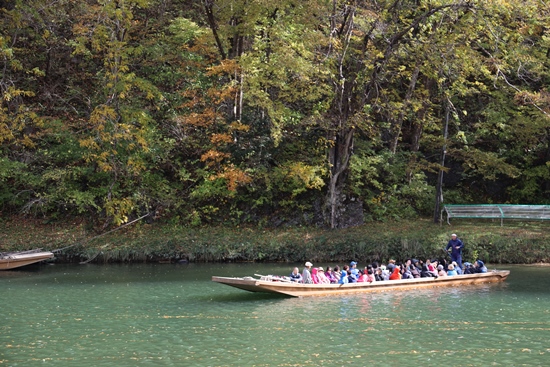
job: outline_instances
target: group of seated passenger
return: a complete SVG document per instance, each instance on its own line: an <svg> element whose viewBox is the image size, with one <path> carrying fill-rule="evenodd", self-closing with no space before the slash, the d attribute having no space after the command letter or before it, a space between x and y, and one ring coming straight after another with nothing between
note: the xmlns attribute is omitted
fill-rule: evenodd
<svg viewBox="0 0 550 367"><path fill-rule="evenodd" d="M428 259L424 261L415 259L408 259L404 262L397 262L394 260L390 260L387 265L379 265L377 261L366 266L362 269L357 269L357 262L351 261L349 265L344 265L341 270L337 264L334 268L329 266L325 269L322 267L315 268L311 262L306 262L302 274L296 266L289 277L291 281L308 284L340 284L383 281L429 277L455 276L463 274L486 273L487 269L483 261L478 260L472 264L466 261L463 268L455 262L449 263L444 260Z"/></svg>

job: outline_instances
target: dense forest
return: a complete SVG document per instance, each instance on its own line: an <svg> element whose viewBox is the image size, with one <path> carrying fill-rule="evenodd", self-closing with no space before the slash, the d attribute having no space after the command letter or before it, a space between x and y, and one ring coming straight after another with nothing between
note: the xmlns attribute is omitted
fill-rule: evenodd
<svg viewBox="0 0 550 367"><path fill-rule="evenodd" d="M97 228L115 227L141 217L187 225L314 225L338 229L375 220L439 216L441 203L498 203L547 204L550 200L550 3L542 0L381 0L81 0L0 0L0 92L0 210L2 217L25 215L57 220L81 216Z"/></svg>

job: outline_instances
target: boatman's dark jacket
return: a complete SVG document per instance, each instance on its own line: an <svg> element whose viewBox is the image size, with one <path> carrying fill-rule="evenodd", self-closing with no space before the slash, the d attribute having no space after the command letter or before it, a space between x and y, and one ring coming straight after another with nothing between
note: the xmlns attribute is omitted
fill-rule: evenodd
<svg viewBox="0 0 550 367"><path fill-rule="evenodd" d="M461 256L462 250L464 246L463 242L459 239L458 238L454 240L452 238L448 243L446 247L446 251L450 248L452 249L451 253L451 257L454 259L459 258L457 257Z"/></svg>

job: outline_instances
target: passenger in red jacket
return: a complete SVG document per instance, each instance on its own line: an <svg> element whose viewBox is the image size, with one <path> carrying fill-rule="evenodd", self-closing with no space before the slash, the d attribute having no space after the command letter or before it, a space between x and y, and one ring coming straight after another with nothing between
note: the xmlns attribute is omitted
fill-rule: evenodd
<svg viewBox="0 0 550 367"><path fill-rule="evenodd" d="M396 265L393 270L393 271L390 275L389 280L397 280L401 279L400 266Z"/></svg>

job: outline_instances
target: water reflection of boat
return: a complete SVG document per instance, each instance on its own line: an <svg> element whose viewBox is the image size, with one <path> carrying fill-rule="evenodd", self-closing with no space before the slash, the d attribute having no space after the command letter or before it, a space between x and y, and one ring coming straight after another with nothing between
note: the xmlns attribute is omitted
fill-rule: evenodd
<svg viewBox="0 0 550 367"><path fill-rule="evenodd" d="M53 253L48 251L42 251L39 249L36 250L32 250L20 252L16 252L0 253L0 270L8 270L28 265L45 260L55 257Z"/></svg>
<svg viewBox="0 0 550 367"><path fill-rule="evenodd" d="M378 292L449 286L460 287L474 284L500 282L505 280L511 271L507 270L495 270L485 273L451 276L447 276L436 278L424 278L384 281L369 283L331 284L303 284L287 281L279 277L263 276L259 278L247 277L238 278L234 277L223 277L213 276L212 281L253 292L264 292L282 294L295 297L312 296L321 296L343 294L373 292Z"/></svg>

